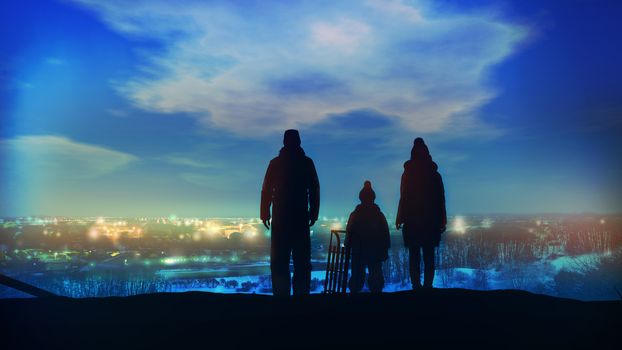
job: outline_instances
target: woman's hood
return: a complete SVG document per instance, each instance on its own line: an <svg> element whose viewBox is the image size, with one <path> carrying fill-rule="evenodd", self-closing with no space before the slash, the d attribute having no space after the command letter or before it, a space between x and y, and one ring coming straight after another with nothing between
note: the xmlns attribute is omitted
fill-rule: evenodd
<svg viewBox="0 0 622 350"><path fill-rule="evenodd" d="M284 146L286 147L282 147L279 153L279 156L292 157L300 157L305 156L305 153L303 149L299 146Z"/></svg>

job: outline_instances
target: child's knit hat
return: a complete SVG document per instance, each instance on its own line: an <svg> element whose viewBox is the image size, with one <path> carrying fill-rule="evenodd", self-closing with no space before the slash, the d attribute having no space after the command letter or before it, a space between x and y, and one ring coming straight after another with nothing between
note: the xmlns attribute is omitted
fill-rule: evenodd
<svg viewBox="0 0 622 350"><path fill-rule="evenodd" d="M370 181L366 181L365 180L363 189L361 190L359 194L359 198L362 203L370 202L373 203L376 197L376 195L373 189L372 188L371 183Z"/></svg>

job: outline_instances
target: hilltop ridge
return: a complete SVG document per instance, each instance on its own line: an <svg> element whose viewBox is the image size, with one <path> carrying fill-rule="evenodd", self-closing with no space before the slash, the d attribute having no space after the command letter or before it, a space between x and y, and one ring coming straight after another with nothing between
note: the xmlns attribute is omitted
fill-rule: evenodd
<svg viewBox="0 0 622 350"><path fill-rule="evenodd" d="M12 349L47 346L73 348L88 346L111 348L211 347L218 343L228 348L252 347L291 348L384 348L401 347L416 348L418 344L427 343L442 347L472 345L483 347L554 347L602 346L620 343L622 301L586 302L540 295L514 290L478 291L459 289L437 289L428 291L349 295L315 295L277 299L270 296L247 294L217 294L200 292L164 293L123 297L74 299L66 298L12 299L0 300L0 323L5 332L4 343Z"/></svg>

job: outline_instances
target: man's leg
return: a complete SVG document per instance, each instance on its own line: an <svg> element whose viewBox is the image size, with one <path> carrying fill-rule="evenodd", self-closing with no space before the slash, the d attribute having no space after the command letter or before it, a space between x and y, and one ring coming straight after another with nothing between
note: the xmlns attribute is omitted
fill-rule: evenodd
<svg viewBox="0 0 622 350"><path fill-rule="evenodd" d="M379 261L368 264L369 274L368 280L368 284L369 288L372 293L381 293L384 286L384 277L382 271L382 262Z"/></svg>
<svg viewBox="0 0 622 350"><path fill-rule="evenodd" d="M421 247L417 245L413 245L415 246L408 247L409 251L409 260L410 276L413 289L417 289L421 287L421 282L420 277L421 273L420 269L421 253Z"/></svg>
<svg viewBox="0 0 622 350"><path fill-rule="evenodd" d="M434 275L435 271L435 251L433 245L427 245L423 247L424 272L424 287L431 288L433 284Z"/></svg>
<svg viewBox="0 0 622 350"><path fill-rule="evenodd" d="M291 250L287 241L287 237L274 235L274 229L271 241L271 258L270 263L272 282L273 296L290 296L290 277L289 266Z"/></svg>
<svg viewBox="0 0 622 350"><path fill-rule="evenodd" d="M293 243L292 255L294 268L293 279L293 291L294 295L300 295L309 294L310 290L311 274L311 249L310 236L307 232L306 234L298 236Z"/></svg>
<svg viewBox="0 0 622 350"><path fill-rule="evenodd" d="M351 262L351 277L348 285L351 293L358 293L363 288L365 276L365 266L361 259L360 254L353 254Z"/></svg>

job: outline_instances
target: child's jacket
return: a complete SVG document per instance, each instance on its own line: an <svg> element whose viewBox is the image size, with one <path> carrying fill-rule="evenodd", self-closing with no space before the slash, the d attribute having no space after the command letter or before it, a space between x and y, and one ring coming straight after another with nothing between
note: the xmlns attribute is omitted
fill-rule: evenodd
<svg viewBox="0 0 622 350"><path fill-rule="evenodd" d="M350 215L346 228L353 255L359 255L364 259L370 262L379 261L385 261L388 257L388 250L390 247L390 237L388 224L384 215L376 204L369 203L359 204Z"/></svg>

